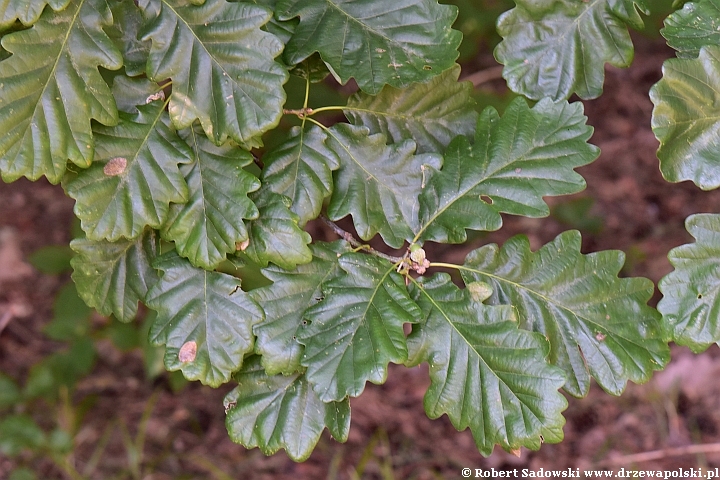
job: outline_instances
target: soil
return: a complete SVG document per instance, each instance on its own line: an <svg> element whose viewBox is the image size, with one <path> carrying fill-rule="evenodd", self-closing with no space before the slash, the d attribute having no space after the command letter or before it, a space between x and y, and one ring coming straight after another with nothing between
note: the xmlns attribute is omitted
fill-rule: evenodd
<svg viewBox="0 0 720 480"><path fill-rule="evenodd" d="M518 457L498 449L485 459L477 451L469 431L457 432L445 416L431 421L423 411L422 400L429 381L425 366L409 369L392 365L385 385L368 385L361 396L352 400L352 426L348 443L338 444L325 433L309 461L294 464L282 451L270 457L230 442L225 429L222 399L232 386L214 389L193 383L174 394L166 377L147 382L139 351L123 353L104 340L96 367L76 388L69 402L85 414L78 426L71 462L82 472L105 432L110 431L108 445L89 479L123 478L166 479L196 478L239 479L320 479L381 478L410 479L461 478L461 468L536 469L623 467L662 469L720 466L720 453L711 453L709 445L720 441L720 382L713 382L720 372L720 357L716 346L698 357L683 348L673 347L672 365L645 385L630 384L621 398L608 395L594 385L587 399L568 398L564 443L544 446L537 452L523 450ZM587 190L575 196L548 200L553 206L581 197L595 200L589 214L603 219L600 232L583 232L583 252L618 248L628 255L622 275L647 277L656 282L671 270L666 255L671 248L692 241L683 226L684 218L696 212L720 212L720 192L702 192L690 183L670 185L661 178L655 154L658 144L649 127L652 107L647 90L660 78L662 61L673 54L661 41L637 37L635 63L628 69L606 68L605 92L598 100L584 101L589 122L596 129L591 141L603 150L597 162L577 170L587 179ZM0 371L23 384L32 365L48 353L62 349L64 344L47 339L41 329L53 318L52 303L55 294L69 276L43 275L26 264L27 255L45 245L68 244L73 205L58 186L22 180L0 186L0 319L10 320L0 334ZM430 256L460 263L468 251L482 243L501 242L518 233L527 234L534 250L570 227L556 218L534 219L506 217L504 227L466 247L437 247ZM0 478L6 478L16 465L32 466L40 479L70 479L48 458L27 453L13 459L0 457ZM122 431L125 425L133 439L148 411L141 473L133 476ZM24 407L47 429L69 420L60 403L42 402ZM677 456L681 448L700 444L706 452ZM652 305L661 297L656 291Z"/></svg>

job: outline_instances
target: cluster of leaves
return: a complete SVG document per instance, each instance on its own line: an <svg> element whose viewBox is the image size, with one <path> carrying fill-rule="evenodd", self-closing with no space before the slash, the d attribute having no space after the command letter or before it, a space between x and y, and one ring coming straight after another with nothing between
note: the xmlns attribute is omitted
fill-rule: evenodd
<svg viewBox="0 0 720 480"><path fill-rule="evenodd" d="M676 50L677 58L666 60L663 66L663 78L651 89L650 96L654 104L652 128L660 143L658 154L662 174L670 183L690 180L704 191L720 187L720 169L717 162L720 157L720 49L720 2L713 0L701 0L686 4L667 18L662 33L670 47ZM720 275L720 215L710 213L691 215L686 221L686 229L696 239L695 243L672 249L668 258L676 269L660 281L659 287L664 295L658 307L663 316L669 337L679 344L688 346L694 351L699 352L720 341L720 321L717 313L720 306L718 291Z"/></svg>
<svg viewBox="0 0 720 480"><path fill-rule="evenodd" d="M165 347L164 366L210 386L238 382L225 401L228 432L234 441L272 453L282 448L295 460L307 459L324 428L341 441L347 438L350 419L349 397L360 396L367 382L384 383L389 364L429 364L431 383L423 403L431 419L446 414L458 429L470 428L480 451L487 456L497 444L509 451L562 440L564 400L560 388L577 397L587 394L591 378L612 395L621 393L628 381L643 382L668 362L667 335L658 312L646 305L654 289L649 279L617 277L625 257L618 251L581 254L579 233L570 230L533 253L525 236L471 251L462 266L430 261L422 247L426 242L465 243L468 230L490 231L502 227L502 213L540 218L550 212L542 197L579 192L586 184L574 170L598 156L581 104L567 102L573 93L587 99L601 94L604 62L627 67L633 52L627 26L641 28L646 0L520 1L497 22L502 41L495 52L511 89L537 102L517 98L501 117L493 107L476 113L455 61L462 35L452 28L457 10L434 0L204 0L50 0L0 5L0 172L5 181L44 176L72 196L84 235L72 242L74 277L80 296L101 313L129 323L137 315L139 301L158 313L148 331L151 342ZM680 33L670 35L683 58L668 62L664 80L656 87L654 127L662 142L663 171L687 171L687 147L711 155L716 120L705 91L717 82L716 36L689 33L693 3L669 20ZM310 86L331 74L342 84L354 79L360 89L342 106L309 107ZM362 241L379 236L386 245L405 252L394 258L361 244L332 223L349 216ZM291 73L307 80L303 107L289 111L283 86ZM322 215L344 238L334 242L314 241L303 228ZM264 148L265 133L276 130L284 114L298 116L302 124L283 134L283 140ZM692 322L717 325L710 291L702 290L702 306L692 310ZM241 289L245 271L261 268L266 286ZM347 120L327 127L314 116L327 111L343 112ZM712 184L707 156L690 176ZM426 273L437 266L459 271L458 285L445 273ZM701 224L703 236L720 222L713 217ZM700 124L679 117L702 112ZM718 8L712 0L703 0L702 8ZM697 320L698 309L713 319ZM692 25L701 33L716 27Z"/></svg>

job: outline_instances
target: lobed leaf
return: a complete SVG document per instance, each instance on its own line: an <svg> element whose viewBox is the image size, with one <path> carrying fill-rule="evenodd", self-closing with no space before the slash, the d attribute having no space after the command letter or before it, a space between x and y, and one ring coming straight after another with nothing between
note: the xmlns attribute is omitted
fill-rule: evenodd
<svg viewBox="0 0 720 480"><path fill-rule="evenodd" d="M198 118L208 137L219 146L230 138L248 149L262 145L259 136L279 124L285 97L282 86L288 78L287 70L273 59L282 52L283 45L275 36L260 29L272 17L267 9L243 2L230 3L223 0L207 0L201 5L190 3L184 0L143 0L139 3L147 21L140 40L152 39L152 45L147 66L147 75L151 80L160 81L171 77L173 84L173 91L168 108L173 122L179 128L187 128Z"/></svg>
<svg viewBox="0 0 720 480"><path fill-rule="evenodd" d="M263 185L274 192L290 198L292 202L290 209L299 216L299 225L303 226L309 221L319 216L324 200L333 190L332 171L338 169L339 165L338 155L326 146L327 133L315 126L306 131L298 127L292 129L287 140L266 153L263 158L264 167L261 178Z"/></svg>
<svg viewBox="0 0 720 480"><path fill-rule="evenodd" d="M587 143L593 129L585 124L586 118L582 113L582 104L554 103L545 98L530 109L524 99L519 98L511 102L502 119L492 107L485 108L479 119L473 146L463 137L457 137L445 151L443 170L428 169L429 179L419 198L419 214L420 224L415 238L448 243L464 243L467 238L465 230L497 230L502 224L501 212L540 218L549 214L549 209L542 196L576 193L585 188L585 181L573 169L591 162L599 155L599 149Z"/></svg>
<svg viewBox="0 0 720 480"><path fill-rule="evenodd" d="M168 216L170 203L185 203L189 197L187 186L178 165L192 162L194 154L186 142L170 127L168 117L161 102L153 102L147 105L138 106L136 114L120 113L120 124L115 127L96 126L94 133L97 145L95 161L90 167L66 178L64 185L68 195L76 200L75 211L89 239L115 241L123 237L130 239L138 237L147 225L157 229L164 224Z"/></svg>
<svg viewBox="0 0 720 480"><path fill-rule="evenodd" d="M547 97L557 100L567 99L574 93L583 99L597 98L601 93L604 79L604 64L609 63L616 67L629 67L633 58L633 46L627 27L642 28L643 22L637 10L649 15L649 8L646 0L558 0L550 2L538 2L531 0L516 0L517 7L498 17L497 30L504 40L496 47L495 58L504 65L503 76L512 90L535 100Z"/></svg>
<svg viewBox="0 0 720 480"><path fill-rule="evenodd" d="M44 175L52 183L58 183L64 174L68 160L81 167L89 166L93 158L95 144L91 128L91 118L105 125L115 125L118 121L117 109L110 90L98 71L99 66L114 71L122 66L122 55L102 28L112 22L112 15L105 0L71 0L67 7L56 13L48 8L31 28L2 36L2 47L13 55L0 62L0 174L7 183L24 176L33 181ZM60 3L52 2L57 7Z"/></svg>
<svg viewBox="0 0 720 480"><path fill-rule="evenodd" d="M426 169L440 167L441 158L434 154L414 155L415 145L411 139L397 144L386 145L386 137L381 134L369 135L368 128L341 124L337 124L328 130L328 139L325 145L338 156L340 166L334 176L334 189L327 210L329 218L336 221L351 213L358 236L368 241L378 232L389 246L396 248L401 247L404 241L411 238L417 227L418 196L422 190Z"/></svg>
<svg viewBox="0 0 720 480"><path fill-rule="evenodd" d="M578 231L566 231L534 253L530 251L528 239L523 236L512 237L500 250L496 245L487 245L471 252L466 259L462 272L465 282L483 281L491 285L494 291L488 302L494 304L509 304L516 307L521 328L542 333L550 342L550 361L564 370L567 377L565 390L577 397L588 394L591 375L609 394L620 395L628 379L640 383L648 380L653 371L663 368L669 359L668 345L661 338L659 315L646 304L653 292L653 284L645 278L617 278L625 257L620 251L605 251L584 255L580 253L581 238Z"/></svg>
<svg viewBox="0 0 720 480"><path fill-rule="evenodd" d="M471 82L458 82L460 66L456 65L426 83L418 83L401 90L387 85L375 96L360 92L350 97L347 106L344 110L345 114L353 124L367 127L371 134L382 133L393 143L399 143L411 137L417 144L417 153L437 152L442 154L454 136L461 135L472 138L478 118L471 95L473 87Z"/></svg>
<svg viewBox="0 0 720 480"><path fill-rule="evenodd" d="M696 58L703 46L711 46L720 44L720 2L716 0L700 0L702 1L684 3L683 8L672 13L664 20L665 26L661 31L669 46L676 50L678 58Z"/></svg>
<svg viewBox="0 0 720 480"><path fill-rule="evenodd" d="M710 190L720 186L720 146L717 141L720 130L720 46L702 47L697 59L668 59L663 64L663 78L650 89L650 97L654 105L652 117L652 129L660 143L657 155L660 160L660 169L664 178L671 182L691 180L703 190Z"/></svg>
<svg viewBox="0 0 720 480"><path fill-rule="evenodd" d="M31 26L37 22L46 6L49 5L56 13L68 7L70 0L2 0L0 3L0 31L6 30L10 27L18 20L25 26Z"/></svg>
<svg viewBox="0 0 720 480"><path fill-rule="evenodd" d="M113 23L106 28L107 34L115 43L122 53L125 73L130 76L138 76L144 74L151 42L138 39L143 20L142 13L134 1L120 0L108 0L113 16Z"/></svg>
<svg viewBox="0 0 720 480"><path fill-rule="evenodd" d="M184 204L171 204L167 221L162 228L163 237L174 242L179 254L189 259L193 265L211 270L217 267L227 254L236 251L236 244L248 239L248 233L242 219L258 218L258 209L247 195L261 186L258 179L242 168L253 162L251 153L230 145L216 146L198 130L192 128L179 132L192 149L194 162L180 167L189 188L189 201Z"/></svg>
<svg viewBox="0 0 720 480"><path fill-rule="evenodd" d="M339 273L339 256L351 250L343 240L331 243L321 242L309 245L313 256L310 263L299 265L294 270L287 270L271 265L263 270L263 275L273 282L271 285L250 291L250 295L261 307L265 313L265 319L254 327L253 331L257 337L255 351L262 356L262 363L269 376L280 373L287 375L301 371L300 360L304 349L296 339L296 334L302 323L305 311L323 299L322 288L324 283Z"/></svg>
<svg viewBox="0 0 720 480"><path fill-rule="evenodd" d="M369 0L278 0L276 14L281 21L297 17L301 19L285 48L284 57L289 64L298 64L317 51L336 77L343 84L354 77L360 89L370 94L378 94L385 83L402 89L414 82L423 82L451 67L458 55L457 49L462 37L460 32L452 30L451 26L457 15L456 7L438 4L437 0L399 0L392 2L380 2Z"/></svg>
<svg viewBox="0 0 720 480"><path fill-rule="evenodd" d="M350 406L348 400L325 403L320 400L302 374L268 376L258 357L254 356L247 360L242 370L234 376L239 385L225 397L226 419L226 426L232 440L248 448L259 447L265 455L272 455L280 449L285 449L289 457L297 462L307 460L318 441L323 430L327 427L333 437L341 442L345 442L348 437L350 425Z"/></svg>
<svg viewBox="0 0 720 480"><path fill-rule="evenodd" d="M129 322L135 318L138 308L138 302L144 300L149 288L158 281L159 275L152 266L153 261L159 254L159 238L153 230L147 229L135 240L121 240L113 242L88 240L84 238L74 239L69 245L77 254L71 261L73 272L72 276L80 296L87 304L105 316L113 315L122 322Z"/></svg>
<svg viewBox="0 0 720 480"><path fill-rule="evenodd" d="M420 317L420 312L416 304L409 296L402 277L395 272L396 266L381 258L359 253L347 253L340 256L339 263L342 272L322 285L324 300L306 311L304 317L311 323L297 332L298 341L305 346L301 364L307 367L306 377L323 402L339 401L348 396L359 396L368 380L379 385L386 380L388 362L401 363L407 360L407 348L403 327L403 323L416 323Z"/></svg>
<svg viewBox="0 0 720 480"><path fill-rule="evenodd" d="M298 216L290 210L290 200L284 196L264 189L251 196L259 211L259 217L249 222L248 244L239 248L253 261L262 266L267 266L269 261L285 269L293 269L298 265L310 262L313 256L307 245L312 241L312 237L298 226Z"/></svg>
<svg viewBox="0 0 720 480"><path fill-rule="evenodd" d="M169 371L181 370L188 380L199 380L204 384L216 387L229 381L232 373L240 369L245 355L252 352L254 345L253 326L263 319L263 311L248 294L240 289L240 280L232 276L195 267L174 252L169 252L155 260L154 267L162 271L161 279L147 294L146 305L158 313L149 335L151 343L166 346L164 364Z"/></svg>
<svg viewBox="0 0 720 480"><path fill-rule="evenodd" d="M431 383L425 395L424 404L428 417L435 419L446 413L458 431L470 427L477 446L483 455L490 456L496 443L508 450L516 450L523 446L537 450L543 441L558 443L562 438L562 427L565 422L561 414L568 403L559 391L565 380L562 370L547 363L548 344L541 335L518 329L512 306L488 306L474 300L468 290L461 290L452 283L449 275L442 273L429 279L421 278L415 284L411 295L423 312L423 321L414 325L408 340L410 355L407 366L414 366L422 362L429 363Z"/></svg>
<svg viewBox="0 0 720 480"><path fill-rule="evenodd" d="M165 96L164 93L155 82L150 81L144 77L130 77L123 75L119 75L113 78L112 92L116 102L118 110L126 113L135 114L138 112L138 106L147 104L158 99L164 100Z"/></svg>
<svg viewBox="0 0 720 480"><path fill-rule="evenodd" d="M698 214L687 217L686 224L687 231L696 239L695 243L683 245L671 250L668 257L675 270L659 281L659 288L663 295L658 305L658 309L663 316L664 323L673 341L678 344L690 347L695 352L701 352L720 340L720 317L717 312L720 307L719 283L720 275L720 216L713 214Z"/></svg>

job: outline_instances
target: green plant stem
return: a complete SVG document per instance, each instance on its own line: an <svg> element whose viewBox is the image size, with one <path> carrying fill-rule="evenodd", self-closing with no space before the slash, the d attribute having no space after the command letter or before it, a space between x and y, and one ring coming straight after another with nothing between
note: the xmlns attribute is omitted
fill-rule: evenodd
<svg viewBox="0 0 720 480"><path fill-rule="evenodd" d="M342 111L348 109L347 107L339 106L324 106L326 107L322 107L315 109L311 109L306 113L309 115L313 115L326 111L335 111L340 110Z"/></svg>
<svg viewBox="0 0 720 480"><path fill-rule="evenodd" d="M429 266L430 267L441 267L450 268L458 270L471 270L461 265L447 263L439 262L431 262Z"/></svg>
<svg viewBox="0 0 720 480"><path fill-rule="evenodd" d="M368 245L362 243L355 238L354 238L352 234L344 230L323 214L319 217L338 235L353 246L355 248L367 251L369 253L387 260L395 264L399 264L403 261L403 257L397 257L385 254L376 250Z"/></svg>

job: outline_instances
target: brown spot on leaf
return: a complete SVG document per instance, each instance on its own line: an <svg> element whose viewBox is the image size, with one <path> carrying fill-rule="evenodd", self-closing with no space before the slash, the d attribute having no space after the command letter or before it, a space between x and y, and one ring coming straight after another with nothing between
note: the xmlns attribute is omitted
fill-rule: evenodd
<svg viewBox="0 0 720 480"><path fill-rule="evenodd" d="M241 251L245 251L249 245L250 242L249 239L246 239L245 241L239 242L236 243L236 250Z"/></svg>
<svg viewBox="0 0 720 480"><path fill-rule="evenodd" d="M194 341L189 341L184 343L180 349L178 355L178 359L183 363L187 363L191 362L196 358L197 350L197 343Z"/></svg>
<svg viewBox="0 0 720 480"><path fill-rule="evenodd" d="M105 175L110 176L116 176L122 174L126 170L127 166L127 159L123 157L114 157L103 167L103 171Z"/></svg>

